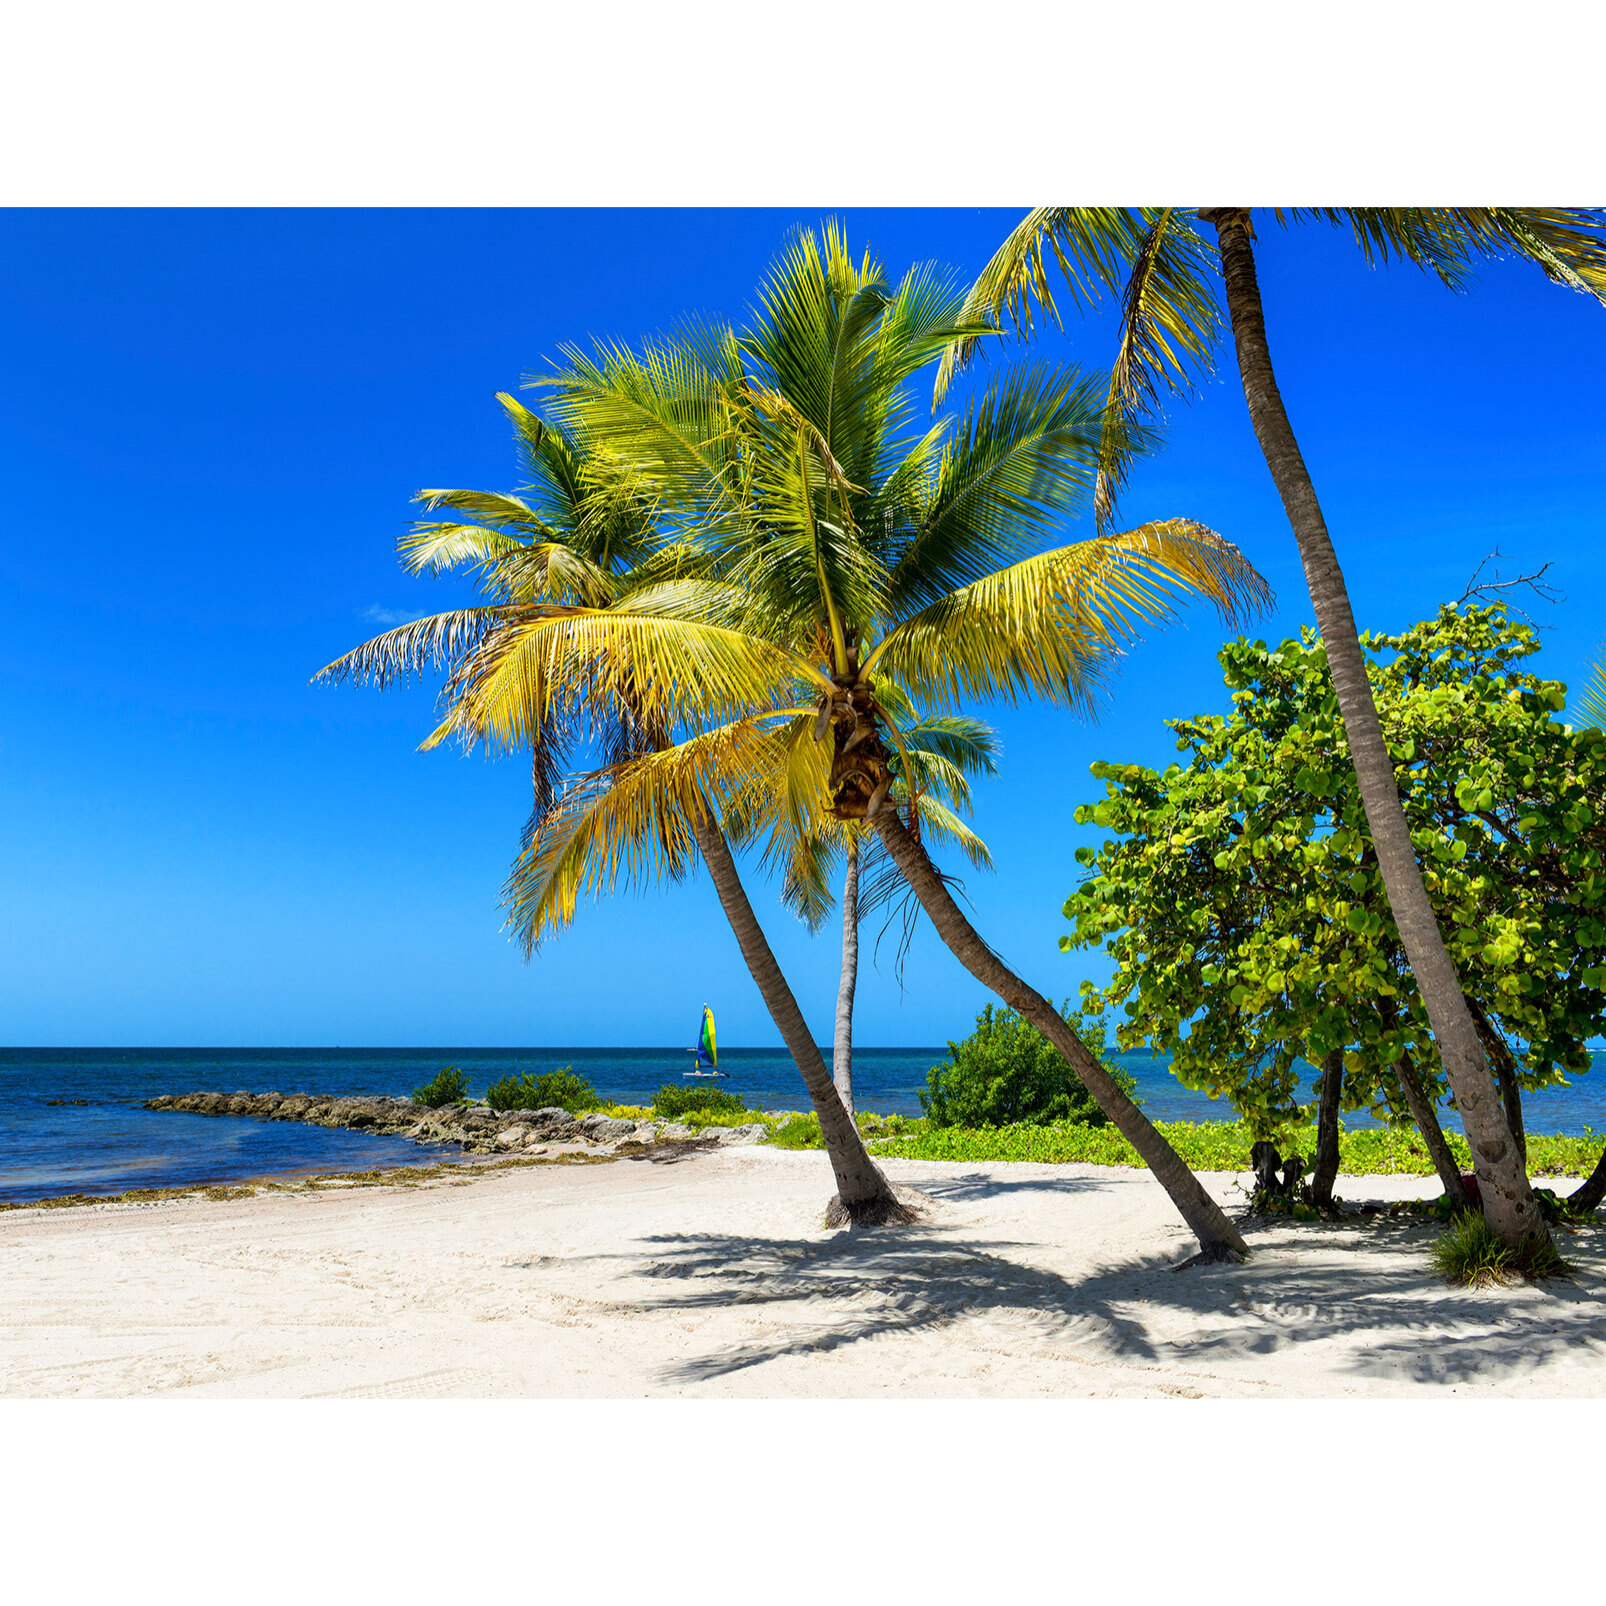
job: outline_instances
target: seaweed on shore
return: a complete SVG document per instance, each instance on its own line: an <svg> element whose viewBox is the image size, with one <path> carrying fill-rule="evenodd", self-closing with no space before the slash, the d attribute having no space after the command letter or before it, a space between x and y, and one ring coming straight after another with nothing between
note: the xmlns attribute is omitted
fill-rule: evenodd
<svg viewBox="0 0 1606 1606"><path fill-rule="evenodd" d="M300 1194L351 1187L420 1187L443 1181L453 1185L468 1184L491 1172L535 1166L600 1164L614 1161L614 1155L568 1152L556 1155L501 1157L484 1161L438 1162L423 1165L380 1168L359 1171L312 1174L287 1178L259 1178L235 1184L193 1184L162 1188L131 1189L117 1194L74 1193L43 1199L0 1202L0 1212L61 1209L100 1205L158 1204L189 1200L230 1201L272 1194Z"/></svg>

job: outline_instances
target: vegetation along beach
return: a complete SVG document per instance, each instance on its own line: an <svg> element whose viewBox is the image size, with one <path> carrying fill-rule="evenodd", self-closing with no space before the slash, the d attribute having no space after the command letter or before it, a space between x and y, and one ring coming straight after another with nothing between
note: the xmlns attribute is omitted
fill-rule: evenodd
<svg viewBox="0 0 1606 1606"><path fill-rule="evenodd" d="M41 784L32 831L56 877L20 883L37 933L16 957L18 1034L59 1045L0 1050L0 1391L11 1395L268 1397L1579 1396L1606 1392L1606 861L1606 668L1598 628L1602 413L1597 363L1526 388L1503 458L1470 444L1504 396L1484 368L1543 371L1542 351L1606 352L1606 216L1591 208L1145 207L725 217L725 231L640 214L517 215L543 294L472 306L417 264L453 378L331 404L349 460L308 472L241 570L221 556L195 613L255 620L184 672L186 712L151 714L146 685L117 719L168 723L87 837ZM650 285L556 247L587 227L624 246L667 229ZM178 1044L458 1043L464 1047L94 1047L146 1035ZM301 218L302 245L354 223Z"/></svg>

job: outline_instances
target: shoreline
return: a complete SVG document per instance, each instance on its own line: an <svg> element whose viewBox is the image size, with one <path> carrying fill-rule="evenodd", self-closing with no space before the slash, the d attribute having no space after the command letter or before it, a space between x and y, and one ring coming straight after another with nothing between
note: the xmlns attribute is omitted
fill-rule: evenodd
<svg viewBox="0 0 1606 1606"><path fill-rule="evenodd" d="M155 1095L138 1107L153 1112L298 1123L407 1139L423 1150L416 1162L340 1170L294 1168L97 1193L76 1190L29 1199L0 1200L0 1213L75 1208L114 1203L147 1205L195 1197L218 1201L275 1193L376 1186L421 1186L423 1178L483 1171L487 1157L532 1164L588 1155L602 1160L672 1143L685 1153L698 1146L762 1144L798 1112L764 1112L764 1121L727 1126L716 1121L695 1125L652 1119L648 1111L617 1105L578 1117L558 1107L496 1111L474 1099L433 1107L388 1095L199 1092ZM911 1130L886 1126L886 1118L861 1110L860 1125L872 1154L883 1167L897 1160L1144 1169L1114 1129L1099 1127ZM1248 1145L1238 1121L1158 1123L1193 1170L1241 1177L1249 1172ZM1383 1136L1368 1128L1350 1128L1341 1139L1365 1163L1340 1171L1340 1187L1353 1187L1369 1177L1434 1175L1411 1130ZM1532 1178L1582 1179L1598 1159L1588 1146L1599 1140L1530 1133ZM456 1149L461 1158L440 1157L443 1149Z"/></svg>

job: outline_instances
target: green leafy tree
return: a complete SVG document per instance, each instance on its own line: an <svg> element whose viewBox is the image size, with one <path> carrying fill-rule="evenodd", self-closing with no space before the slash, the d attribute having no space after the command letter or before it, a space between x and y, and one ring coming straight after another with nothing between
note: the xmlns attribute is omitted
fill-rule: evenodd
<svg viewBox="0 0 1606 1606"><path fill-rule="evenodd" d="M1220 654L1234 712L1172 722L1187 761L1161 772L1136 765L1095 764L1107 797L1076 815L1118 835L1077 855L1095 873L1064 905L1076 928L1061 947L1106 946L1117 972L1096 997L1125 1013L1118 1041L1169 1053L1184 1084L1230 1098L1259 1136L1278 1137L1304 1121L1296 1060L1340 1061L1343 1107L1419 1123L1448 1193L1459 1195L1458 1173L1433 1113L1446 1085L1424 1004L1395 929L1344 741L1324 649L1311 631L1274 649L1240 639ZM1495 607L1445 608L1434 620L1397 635L1366 635L1369 675L1415 851L1492 1062L1500 1067L1509 1126L1521 1133L1520 1088L1550 1086L1590 1067L1586 1041L1601 1030L1606 995L1606 735L1563 723L1564 687L1522 672L1520 662L1538 649L1532 632Z"/></svg>
<svg viewBox="0 0 1606 1606"><path fill-rule="evenodd" d="M1110 1121L1056 1047L1038 1027L1015 1010L988 1004L977 1017L974 1031L961 1042L950 1041L947 1061L928 1072L928 1088L920 1093L921 1105L933 1127L989 1128L1019 1124L1104 1126ZM1102 1018L1085 1016L1065 1002L1060 1011L1107 1073L1135 1100L1136 1083L1111 1061L1105 1049L1106 1027Z"/></svg>
<svg viewBox="0 0 1606 1606"><path fill-rule="evenodd" d="M1513 1135L1506 1127L1482 1042L1484 1034L1467 1005L1393 786L1393 767L1378 721L1345 582L1315 489L1276 383L1256 269L1256 217L1286 226L1313 224L1349 231L1367 263L1408 262L1461 290L1478 261L1508 256L1531 262L1555 282L1606 301L1606 235L1598 209L1496 207L1418 208L1100 208L1042 207L1030 212L985 267L963 312L968 320L997 319L1007 308L1026 331L1034 304L1054 314L1048 271L1057 264L1079 304L1117 298L1122 310L1095 499L1101 527L1110 521L1141 421L1167 391L1185 393L1212 370L1224 325L1217 298L1218 277L1250 420L1296 539L1315 615L1330 660L1334 693L1387 896L1464 1121L1489 1221L1509 1248L1525 1253L1548 1236ZM938 391L979 339L969 335L957 340L939 377Z"/></svg>

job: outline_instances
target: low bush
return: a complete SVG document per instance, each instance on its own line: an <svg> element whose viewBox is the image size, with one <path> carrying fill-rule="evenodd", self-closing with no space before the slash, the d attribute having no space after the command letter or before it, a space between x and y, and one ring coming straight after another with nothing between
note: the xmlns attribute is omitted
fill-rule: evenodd
<svg viewBox="0 0 1606 1606"><path fill-rule="evenodd" d="M652 1107L655 1118L667 1121L686 1121L690 1124L740 1124L756 1112L750 1112L739 1094L724 1090L668 1084L661 1087L654 1097ZM723 1118L731 1118L728 1123Z"/></svg>
<svg viewBox="0 0 1606 1606"><path fill-rule="evenodd" d="M875 1145L874 1152L891 1157L932 1160L1065 1162L1134 1166L1143 1162L1113 1126L1068 1125L1041 1127L1032 1123L985 1129L937 1128L934 1123L912 1123L909 1133ZM1155 1126L1192 1169L1244 1172L1251 1170L1250 1151L1256 1136L1243 1121L1155 1122ZM1340 1132L1341 1171L1346 1175L1387 1174L1432 1175L1434 1168L1416 1131L1369 1128ZM1599 1157L1602 1140L1599 1134L1577 1137L1528 1134L1530 1174L1588 1175ZM1471 1170L1470 1154L1461 1135L1446 1133L1447 1141L1466 1169Z"/></svg>
<svg viewBox="0 0 1606 1606"><path fill-rule="evenodd" d="M817 1114L811 1112L789 1113L784 1118L768 1117L774 1124L765 1142L772 1146L785 1149L824 1149L824 1139ZM924 1132L927 1124L924 1120L913 1120L897 1115L883 1117L873 1112L858 1111L855 1117L857 1128L868 1144Z"/></svg>
<svg viewBox="0 0 1606 1606"><path fill-rule="evenodd" d="M788 1150L824 1149L823 1135L817 1115L811 1111L805 1114L794 1114L772 1129L765 1141L769 1146Z"/></svg>
<svg viewBox="0 0 1606 1606"><path fill-rule="evenodd" d="M449 1066L444 1068L428 1083L413 1090L412 1099L415 1104L430 1108L436 1108L463 1101L467 1096L468 1079L466 1073Z"/></svg>
<svg viewBox="0 0 1606 1606"><path fill-rule="evenodd" d="M933 1128L993 1128L1021 1125L1105 1125L1108 1119L1061 1054L1038 1029L1016 1011L987 1004L977 1018L975 1030L962 1043L949 1042L949 1061L931 1069L921 1103ZM1105 1069L1132 1098L1136 1083L1106 1056L1104 1018L1086 1016L1065 1004L1061 1011Z"/></svg>
<svg viewBox="0 0 1606 1606"><path fill-rule="evenodd" d="M507 1076L491 1084L486 1093L486 1102L495 1111L560 1107L576 1115L607 1107L607 1101L600 1096L586 1079L573 1073L571 1068L536 1075L527 1072L516 1076Z"/></svg>

